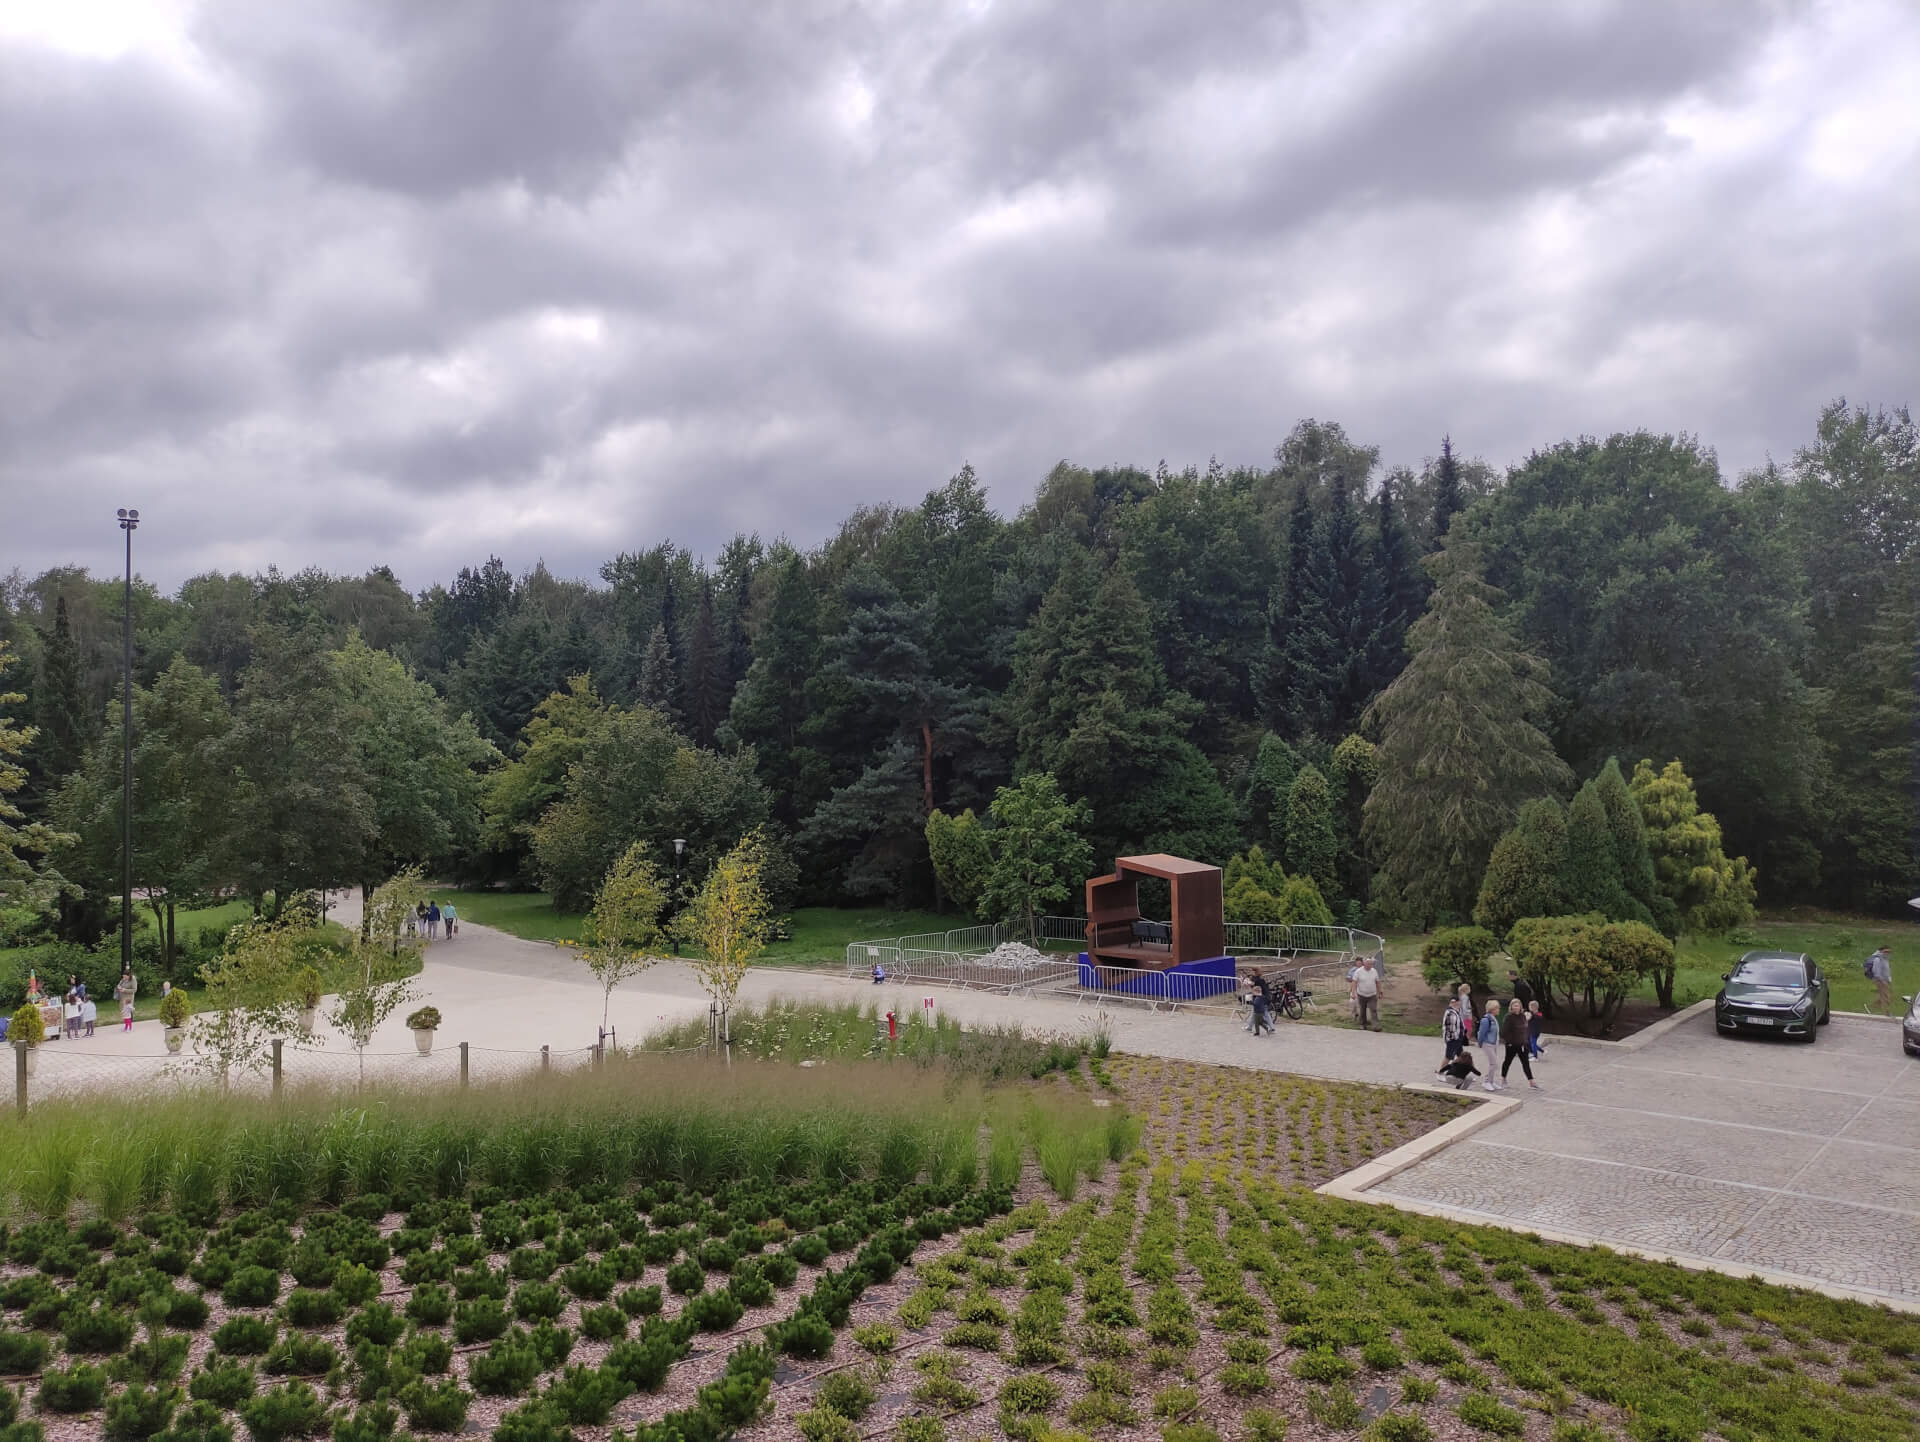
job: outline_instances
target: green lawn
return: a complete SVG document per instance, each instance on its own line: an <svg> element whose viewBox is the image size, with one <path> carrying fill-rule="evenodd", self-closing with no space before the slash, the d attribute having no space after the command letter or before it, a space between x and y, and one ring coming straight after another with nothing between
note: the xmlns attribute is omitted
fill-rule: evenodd
<svg viewBox="0 0 1920 1442"><path fill-rule="evenodd" d="M798 908L786 919L791 939L770 944L758 960L763 964L807 965L842 961L848 943L950 929L966 924L965 919L953 915L874 908L815 908ZM460 890L453 893L460 918L536 942L579 939L584 923L583 914L556 910L545 893Z"/></svg>

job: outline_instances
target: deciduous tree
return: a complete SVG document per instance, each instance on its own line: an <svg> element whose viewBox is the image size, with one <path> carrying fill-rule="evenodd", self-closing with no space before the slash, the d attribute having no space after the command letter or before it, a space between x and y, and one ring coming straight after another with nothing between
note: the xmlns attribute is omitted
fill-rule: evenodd
<svg viewBox="0 0 1920 1442"><path fill-rule="evenodd" d="M1030 941L1037 942L1037 918L1046 904L1066 904L1088 877L1094 857L1082 834L1089 818L1085 802L1067 800L1054 776L1035 771L997 792L990 811L996 824L987 834L992 861L981 903L983 915L1019 920Z"/></svg>
<svg viewBox="0 0 1920 1442"><path fill-rule="evenodd" d="M668 902L668 886L642 843L636 842L624 852L603 881L587 919L585 945L579 956L603 990L602 1037L606 1034L612 990L651 966L667 939L660 920Z"/></svg>
<svg viewBox="0 0 1920 1442"><path fill-rule="evenodd" d="M705 989L720 1007L724 1039L726 1018L752 959L766 946L773 920L761 879L761 863L757 841L749 837L720 858L675 924L675 933L699 952L690 964Z"/></svg>

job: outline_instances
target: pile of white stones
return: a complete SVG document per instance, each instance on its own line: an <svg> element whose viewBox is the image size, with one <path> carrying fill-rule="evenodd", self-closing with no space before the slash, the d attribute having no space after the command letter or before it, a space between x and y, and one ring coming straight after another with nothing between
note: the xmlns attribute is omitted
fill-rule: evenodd
<svg viewBox="0 0 1920 1442"><path fill-rule="evenodd" d="M1023 969L1047 963L1051 958L1046 954L1022 942L1010 941L1001 944L992 951L973 959L980 965L1003 969Z"/></svg>

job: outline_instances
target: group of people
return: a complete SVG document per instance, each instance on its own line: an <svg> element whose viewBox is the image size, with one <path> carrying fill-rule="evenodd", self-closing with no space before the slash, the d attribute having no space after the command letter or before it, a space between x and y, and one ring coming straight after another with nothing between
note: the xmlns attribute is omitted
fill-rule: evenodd
<svg viewBox="0 0 1920 1442"><path fill-rule="evenodd" d="M454 903L450 900L444 906L433 899L416 905L414 916L408 922L409 937L423 937L428 941L441 940L443 925L445 939L451 940L457 935L458 917Z"/></svg>
<svg viewBox="0 0 1920 1442"><path fill-rule="evenodd" d="M61 1025L53 1034L71 1039L93 1036L98 1020L98 1004L89 993L86 981L70 973L68 984L59 1001ZM130 970L124 970L114 990L114 997L119 1002L123 1032L132 1030L138 981ZM26 998L31 1005L47 1005L45 994L36 973L30 971Z"/></svg>
<svg viewBox="0 0 1920 1442"><path fill-rule="evenodd" d="M1493 1092L1507 1089L1510 1070L1517 1059L1530 1089L1544 1090L1533 1076L1532 1064L1546 1055L1541 1033L1543 1014L1529 982L1512 970L1507 974L1512 994L1504 1003L1491 997L1476 1019L1470 987L1462 983L1443 1014L1441 1027L1445 1058L1436 1075L1465 1091L1478 1076L1482 1090ZM1504 1057L1495 1076L1495 1055L1504 1045ZM1486 1069L1476 1064L1473 1053L1477 1047Z"/></svg>

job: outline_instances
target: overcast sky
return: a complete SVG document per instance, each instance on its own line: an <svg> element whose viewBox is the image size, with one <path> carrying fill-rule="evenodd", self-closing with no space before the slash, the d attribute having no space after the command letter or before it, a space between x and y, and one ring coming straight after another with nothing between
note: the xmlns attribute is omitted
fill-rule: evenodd
<svg viewBox="0 0 1920 1442"><path fill-rule="evenodd" d="M1565 436L1639 427L1695 432L1731 475L1804 444L1826 399L1911 403L1920 363L1920 4L1678 3L1005 3L1001 0L687 3L0 0L0 571L68 562L118 569L117 505L140 507L139 569L170 587L199 570L389 565L416 589L488 555L588 576L606 556L670 537L709 555L736 529L815 543L857 502L912 502L971 460L1002 511L1017 510L1053 462L1261 463L1300 416L1336 419L1394 463L1418 464L1449 430L1460 450L1505 465Z"/></svg>

